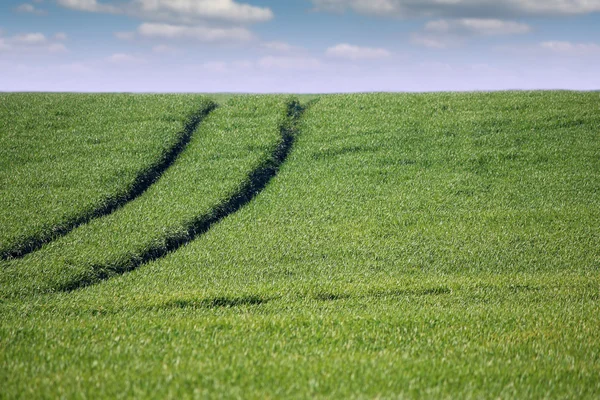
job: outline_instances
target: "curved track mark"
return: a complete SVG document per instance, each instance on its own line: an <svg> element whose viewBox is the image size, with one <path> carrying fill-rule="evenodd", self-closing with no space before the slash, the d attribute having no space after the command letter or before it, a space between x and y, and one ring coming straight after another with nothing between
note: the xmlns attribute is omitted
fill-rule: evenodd
<svg viewBox="0 0 600 400"><path fill-rule="evenodd" d="M208 213L197 218L191 222L183 234L165 238L165 244L147 249L142 253L116 265L104 266L97 266L93 276L89 276L79 280L73 281L63 286L59 290L65 292L71 292L100 282L121 274L131 271L148 262L161 258L193 240L208 231L212 226L228 216L236 212L257 196L277 173L291 151L298 129L300 118L310 103L303 108L297 100L288 103L287 118L280 128L281 140L278 145L268 158L256 169L250 173L238 191L218 205Z"/></svg>
<svg viewBox="0 0 600 400"><path fill-rule="evenodd" d="M37 236L27 238L16 245L0 254L0 260L6 260L20 258L39 249L44 245L58 238L67 234L77 227L93 220L110 214L141 195L162 176L165 171L171 166L188 144L201 121L218 106L211 101L188 119L175 144L164 152L159 159L141 172L132 183L130 189L123 193L118 194L105 200L101 206L86 213L51 228Z"/></svg>

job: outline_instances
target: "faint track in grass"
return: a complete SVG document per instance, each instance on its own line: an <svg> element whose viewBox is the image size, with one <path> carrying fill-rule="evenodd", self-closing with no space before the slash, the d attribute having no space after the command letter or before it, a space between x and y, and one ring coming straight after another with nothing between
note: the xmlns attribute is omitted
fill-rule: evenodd
<svg viewBox="0 0 600 400"><path fill-rule="evenodd" d="M142 171L134 180L127 191L105 199L100 206L83 214L61 223L35 236L29 237L12 247L1 252L0 259L7 260L21 258L39 249L43 246L67 234L79 226L88 223L94 219L109 215L129 202L135 199L147 191L175 161L187 146L200 123L216 108L217 104L211 101L189 118L173 146L165 150L157 160Z"/></svg>
<svg viewBox="0 0 600 400"><path fill-rule="evenodd" d="M257 168L250 172L238 190L208 212L198 217L189 223L182 232L166 238L161 245L146 249L140 254L136 254L129 259L113 265L100 265L94 267L94 274L70 282L60 287L59 291L70 292L99 283L112 277L132 271L144 264L163 257L209 231L211 227L230 215L236 212L257 196L277 174L290 153L299 131L299 123L303 114L316 100L311 101L305 107L295 100L289 103L287 107L287 117L279 128L281 135L280 141L270 155Z"/></svg>

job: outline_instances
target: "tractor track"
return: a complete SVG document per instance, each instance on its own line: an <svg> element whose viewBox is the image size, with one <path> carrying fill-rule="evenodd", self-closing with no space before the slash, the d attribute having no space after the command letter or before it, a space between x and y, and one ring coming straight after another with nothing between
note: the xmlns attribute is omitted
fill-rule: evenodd
<svg viewBox="0 0 600 400"><path fill-rule="evenodd" d="M189 143L198 126L213 110L217 108L217 104L211 101L199 110L188 119L175 144L164 151L158 160L142 171L134 180L127 191L105 199L100 206L74 218L59 224L33 237L26 238L11 248L0 251L0 260L8 260L21 258L39 249L43 246L69 233L79 226L88 223L94 219L100 218L109 215L146 192L164 173L176 160Z"/></svg>
<svg viewBox="0 0 600 400"><path fill-rule="evenodd" d="M126 260L117 264L93 266L94 274L91 274L63 285L57 290L63 292L72 292L134 270L144 264L161 258L187 244L210 230L212 226L241 209L258 195L276 175L290 153L299 131L299 122L306 109L311 106L312 102L302 107L299 102L295 100L289 103L287 109L287 117L280 127L281 138L278 144L268 157L254 170L250 172L238 190L208 212L188 223L183 232L166 238L161 245L148 248Z"/></svg>

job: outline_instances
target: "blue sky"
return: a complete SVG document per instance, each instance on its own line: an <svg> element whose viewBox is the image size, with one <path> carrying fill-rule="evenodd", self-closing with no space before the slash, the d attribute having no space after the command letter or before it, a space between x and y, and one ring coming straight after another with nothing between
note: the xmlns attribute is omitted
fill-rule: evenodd
<svg viewBox="0 0 600 400"><path fill-rule="evenodd" d="M147 92L299 92L410 91L533 89L600 90L600 0L207 0L0 0L0 91L124 91Z"/></svg>

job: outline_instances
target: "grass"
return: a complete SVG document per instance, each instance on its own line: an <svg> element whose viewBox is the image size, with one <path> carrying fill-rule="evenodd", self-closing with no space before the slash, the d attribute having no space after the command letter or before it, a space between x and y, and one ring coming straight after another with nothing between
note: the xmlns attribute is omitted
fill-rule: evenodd
<svg viewBox="0 0 600 400"><path fill-rule="evenodd" d="M110 215L81 226L70 234L47 245L41 250L21 259L5 262L0 273L0 297L13 297L36 293L73 290L130 270L179 247L215 223L239 204L234 204L238 193L244 190L252 194L257 190L252 182L245 183L253 172L266 162L282 140L280 130L287 117L287 103L283 97L247 97L232 99L206 119L183 153L158 181L141 196Z"/></svg>
<svg viewBox="0 0 600 400"><path fill-rule="evenodd" d="M208 104L205 98L195 95L84 95L62 94L0 94L0 219L2 226L0 233L0 258L19 257L68 232L78 225L110 212L140 194L164 168L171 154L186 139L185 124L195 114L202 113Z"/></svg>
<svg viewBox="0 0 600 400"><path fill-rule="evenodd" d="M547 92L492 93L488 94L382 94L323 96L305 112L291 153L265 189L249 203L182 248L126 274L74 292L11 298L0 303L0 376L4 397L39 397L274 398L597 398L600 393L600 278L599 269L600 97L597 93Z"/></svg>

